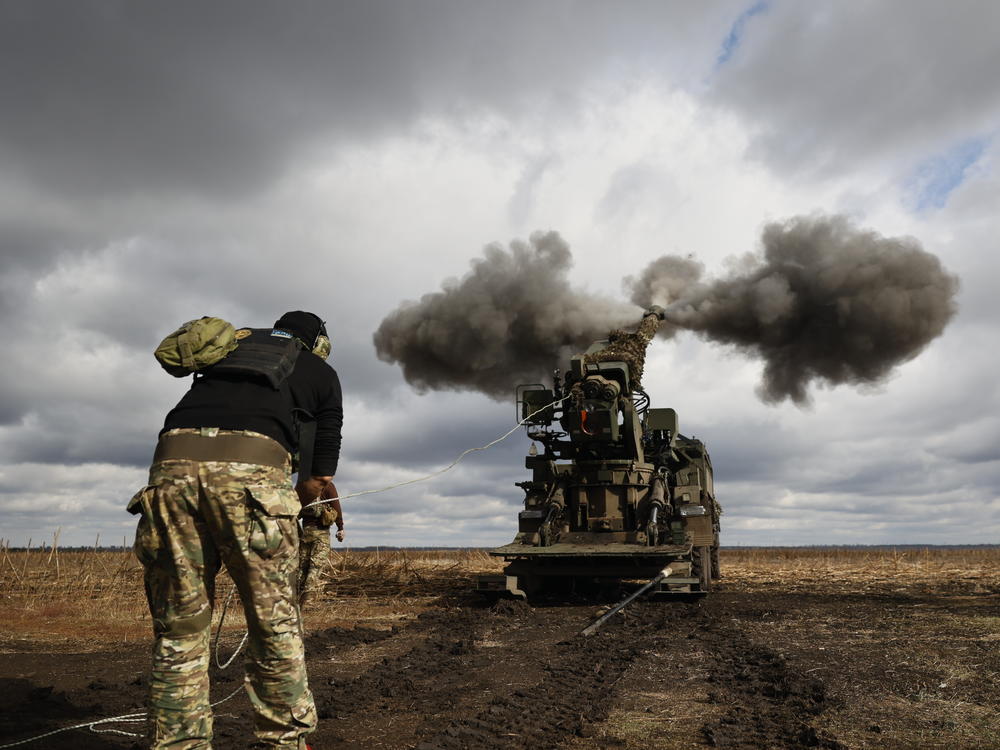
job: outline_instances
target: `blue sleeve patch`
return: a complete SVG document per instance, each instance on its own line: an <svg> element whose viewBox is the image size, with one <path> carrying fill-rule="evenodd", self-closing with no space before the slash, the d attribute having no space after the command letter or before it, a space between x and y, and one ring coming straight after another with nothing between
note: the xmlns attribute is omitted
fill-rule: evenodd
<svg viewBox="0 0 1000 750"><path fill-rule="evenodd" d="M293 335L286 331L278 329L272 329L271 336L292 339Z"/></svg>

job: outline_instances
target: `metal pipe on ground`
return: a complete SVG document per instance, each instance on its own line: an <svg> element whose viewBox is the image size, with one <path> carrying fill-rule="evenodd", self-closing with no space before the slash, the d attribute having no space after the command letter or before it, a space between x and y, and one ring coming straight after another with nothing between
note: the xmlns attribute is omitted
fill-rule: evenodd
<svg viewBox="0 0 1000 750"><path fill-rule="evenodd" d="M617 604L580 632L581 635L586 637L596 632L604 623L634 600L658 584L673 573L672 567L668 565L655 576L655 577Z"/></svg>

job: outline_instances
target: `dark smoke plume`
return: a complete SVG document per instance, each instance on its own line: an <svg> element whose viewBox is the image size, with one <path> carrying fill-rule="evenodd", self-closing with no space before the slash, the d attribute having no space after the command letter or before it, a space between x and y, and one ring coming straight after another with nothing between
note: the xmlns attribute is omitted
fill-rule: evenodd
<svg viewBox="0 0 1000 750"><path fill-rule="evenodd" d="M958 280L912 238L888 238L857 228L841 216L799 217L764 227L761 252L743 257L734 271L724 278L704 279L704 266L690 258L666 255L652 262L638 277L625 279L633 303L644 309L655 303L668 309L660 334L668 337L685 328L710 341L731 345L765 362L759 396L771 404L790 399L800 405L808 401L810 383L869 385L883 381L895 366L914 357L943 330L954 314ZM635 327L642 311L629 305L593 297L570 287L566 275L572 261L569 248L556 232L533 234L528 244L489 245L465 278L398 309L383 320L373 339L380 359L401 364L406 380L419 389L474 389L498 399L508 398L516 383L537 381L616 327Z"/></svg>
<svg viewBox="0 0 1000 750"><path fill-rule="evenodd" d="M608 329L638 320L635 309L629 304L595 297L571 289L566 278L572 259L568 244L555 232L533 233L528 243L513 241L508 250L498 244L487 245L483 258L472 260L472 269L461 281L444 283L442 291L425 295L417 303L406 303L383 320L373 338L379 359L401 364L406 381L420 390L435 389L477 390L497 399L509 399L516 384L540 380L572 353L585 349L593 340L606 337Z"/></svg>
<svg viewBox="0 0 1000 750"><path fill-rule="evenodd" d="M853 227L846 218L817 216L767 225L762 236L762 254L743 259L743 268L722 279L702 281L702 266L687 259L668 256L653 262L637 279L629 279L632 301L641 306L662 304L675 328L663 327L668 336L679 327L691 330L707 340L732 345L764 361L764 371L759 393L766 402L776 403L788 398L800 404L808 401L808 385L814 381L830 384L872 384L884 380L895 366L915 357L931 340L940 335L954 313L958 279L943 269L937 257L927 252L913 238L888 238Z"/></svg>

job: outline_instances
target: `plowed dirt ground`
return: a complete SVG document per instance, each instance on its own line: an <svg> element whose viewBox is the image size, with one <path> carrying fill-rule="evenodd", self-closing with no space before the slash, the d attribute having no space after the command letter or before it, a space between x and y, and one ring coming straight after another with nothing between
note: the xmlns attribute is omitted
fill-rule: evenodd
<svg viewBox="0 0 1000 750"><path fill-rule="evenodd" d="M470 571L440 576L416 592L366 598L345 579L331 581L327 597L306 609L308 667L321 721L311 741L315 748L417 748L424 750L471 748L566 748L574 750L672 748L1000 748L1000 573L993 557L977 567L930 561L861 562L797 561L729 554L718 589L700 601L639 601L588 639L576 634L593 619L597 605L591 602L484 602L467 592ZM77 723L143 709L149 645L134 637L59 641L22 629L0 640L0 746ZM247 697L241 692L216 708L216 749L245 748L253 738ZM77 729L22 746L29 748L143 748L133 737ZM217 701L240 686L239 658L227 671L214 670L213 696ZM240 629L226 630L223 658L236 646ZM94 728L141 732L140 725L118 723Z"/></svg>

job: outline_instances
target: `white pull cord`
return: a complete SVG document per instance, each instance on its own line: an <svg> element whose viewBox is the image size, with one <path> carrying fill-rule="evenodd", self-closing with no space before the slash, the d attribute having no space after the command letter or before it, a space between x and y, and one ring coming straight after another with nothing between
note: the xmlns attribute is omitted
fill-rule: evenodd
<svg viewBox="0 0 1000 750"><path fill-rule="evenodd" d="M474 452L485 450L504 440L536 415L566 400L569 394L548 404L528 415L507 432L496 439L482 446L466 449L450 464L439 470L427 475L390 485L382 488L359 491L342 495L336 498L324 499L318 499L303 506L304 509L318 505L332 502L337 499L342 500L372 494L380 493L401 487L425 481L440 475L452 469L467 455Z"/></svg>
<svg viewBox="0 0 1000 750"><path fill-rule="evenodd" d="M249 631L245 631L241 641L234 652L225 663L221 663L220 656L220 642L223 625L227 612L236 590L235 585L230 591L225 601L216 632L214 642L215 661L217 667L223 670L229 667L241 651L248 639Z"/></svg>
<svg viewBox="0 0 1000 750"><path fill-rule="evenodd" d="M0 749L19 746L71 730L87 728L96 733L112 733L132 737L142 737L142 734L113 729L95 729L96 726L109 723L142 723L146 721L148 716L148 712L142 711L83 723L54 730L35 737L25 739L11 743L0 745ZM213 708L229 700L245 688L242 685L219 701L210 704Z"/></svg>

